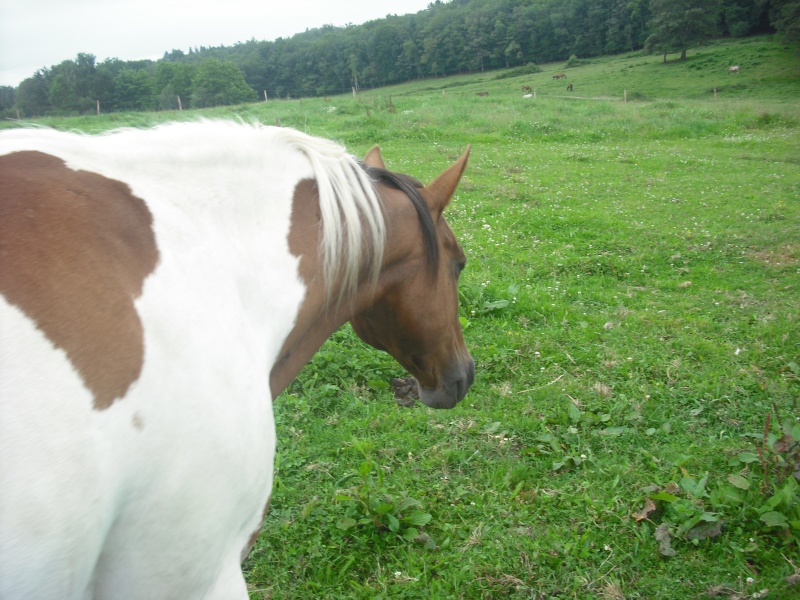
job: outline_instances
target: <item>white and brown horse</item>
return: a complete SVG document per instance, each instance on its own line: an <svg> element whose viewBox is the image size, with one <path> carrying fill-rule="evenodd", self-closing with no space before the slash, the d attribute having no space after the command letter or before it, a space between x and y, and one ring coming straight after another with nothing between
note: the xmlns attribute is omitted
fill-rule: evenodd
<svg viewBox="0 0 800 600"><path fill-rule="evenodd" d="M458 319L457 281L466 259L442 214L466 166L468 152L427 187L386 170L377 147L360 164L336 144L288 129L203 121L89 136L35 128L0 133L0 597L12 599L224 599L248 597L240 564L252 544L271 492L276 439L271 402L292 380L330 334L348 320L365 341L390 353L418 379L423 403L446 409L463 399L474 378L474 363L466 349Z"/></svg>

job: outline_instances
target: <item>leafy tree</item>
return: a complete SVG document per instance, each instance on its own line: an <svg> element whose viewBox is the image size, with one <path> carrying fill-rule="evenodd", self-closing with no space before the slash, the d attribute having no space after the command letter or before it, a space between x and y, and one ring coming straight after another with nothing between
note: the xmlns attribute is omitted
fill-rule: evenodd
<svg viewBox="0 0 800 600"><path fill-rule="evenodd" d="M16 91L14 87L10 86L0 86L0 118L7 119L17 118L19 114L19 110L16 106Z"/></svg>
<svg viewBox="0 0 800 600"><path fill-rule="evenodd" d="M70 112L78 110L79 106L79 100L76 89L74 69L68 60L63 63L56 68L56 73L48 88L48 99L51 106L60 112Z"/></svg>
<svg viewBox="0 0 800 600"><path fill-rule="evenodd" d="M722 0L721 14L722 20L721 24L723 32L735 37L743 37L750 34L755 29L756 29L761 21L765 11L764 3L751 0Z"/></svg>
<svg viewBox="0 0 800 600"><path fill-rule="evenodd" d="M75 64L74 75L75 79L74 83L77 96L82 99L95 100L97 96L95 91L96 59L95 55L84 53L79 53L74 63Z"/></svg>
<svg viewBox="0 0 800 600"><path fill-rule="evenodd" d="M189 108L192 94L192 82L196 69L194 65L181 62L166 62L162 61L157 64L155 79L155 87L158 97L157 103L161 109L175 109L179 107L177 97L181 97L181 108Z"/></svg>
<svg viewBox="0 0 800 600"><path fill-rule="evenodd" d="M422 73L419 59L420 55L420 51L419 47L412 37L404 41L402 45L402 51L398 59L398 67L403 75L404 81L422 77Z"/></svg>
<svg viewBox="0 0 800 600"><path fill-rule="evenodd" d="M770 10L770 21L772 24L781 35L783 40L787 42L800 42L800 0L772 0L772 6Z"/></svg>
<svg viewBox="0 0 800 600"><path fill-rule="evenodd" d="M568 5L568 19L569 23L568 30L572 33L571 54L582 56L593 56L602 54L606 43L607 23L611 15L610 6L608 0L571 0Z"/></svg>
<svg viewBox="0 0 800 600"><path fill-rule="evenodd" d="M638 47L642 47L644 41L637 29L644 29L647 18L643 19L639 16L642 7L647 8L647 0L630 1L622 0L615 0L610 8L608 15L604 22L606 27L604 52L610 54L631 51Z"/></svg>
<svg viewBox="0 0 800 600"><path fill-rule="evenodd" d="M48 93L49 87L49 71L44 69L40 69L33 76L22 81L16 92L16 103L23 116L29 117L40 116L46 114L50 110L51 106Z"/></svg>
<svg viewBox="0 0 800 600"><path fill-rule="evenodd" d="M151 110L154 106L154 91L155 83L153 77L146 70L127 68L121 71L114 80L114 105L117 110Z"/></svg>
<svg viewBox="0 0 800 600"><path fill-rule="evenodd" d="M667 54L671 53L680 52L680 59L685 60L688 48L714 35L717 31L717 26L720 10L719 0L650 0L650 9L653 16L650 22L650 26L653 31L645 43L645 51L663 53L665 63Z"/></svg>
<svg viewBox="0 0 800 600"><path fill-rule="evenodd" d="M83 113L95 111L96 102L101 96L100 92L104 91L99 83L108 84L106 80L98 81L94 54L79 53L75 60L66 60L48 71L46 79L48 103L54 109L63 113Z"/></svg>
<svg viewBox="0 0 800 600"><path fill-rule="evenodd" d="M402 50L402 38L399 31L390 18L386 20L370 23L370 27L367 50L370 57L370 63L374 65L376 84L383 85L397 81L395 73L397 60Z"/></svg>
<svg viewBox="0 0 800 600"><path fill-rule="evenodd" d="M103 62L96 67L94 75L93 93L96 99L100 101L101 110L107 110L113 106L114 84L115 75Z"/></svg>
<svg viewBox="0 0 800 600"><path fill-rule="evenodd" d="M158 110L176 110L184 108L184 102L181 98L180 104L178 101L179 96L171 84L167 84L160 92L158 92L155 98L155 104ZM188 106L188 99L186 103Z"/></svg>
<svg viewBox="0 0 800 600"><path fill-rule="evenodd" d="M569 6L554 3L548 6L550 26L551 25L550 58L554 60L559 59L565 59L569 57L575 44L575 36L572 28L576 25L570 15Z"/></svg>
<svg viewBox="0 0 800 600"><path fill-rule="evenodd" d="M648 0L629 0L631 1L619 0L624 3L627 11L627 15L623 19L625 23L624 27L629 31L629 46L627 50L642 49L649 34L648 23L651 16L649 4Z"/></svg>
<svg viewBox="0 0 800 600"><path fill-rule="evenodd" d="M522 60L523 56L521 48L519 44L515 41L511 41L508 45L504 50L504 54L507 68L511 64L519 64Z"/></svg>
<svg viewBox="0 0 800 600"><path fill-rule="evenodd" d="M192 105L197 108L235 104L255 100L255 93L246 83L242 72L233 62L210 58L199 65L192 81Z"/></svg>
<svg viewBox="0 0 800 600"><path fill-rule="evenodd" d="M13 108L15 104L15 89L11 86L0 86L0 112L5 112Z"/></svg>
<svg viewBox="0 0 800 600"><path fill-rule="evenodd" d="M486 10L477 9L470 12L466 17L465 22L465 26L467 30L467 38L465 46L465 50L468 56L468 69L483 71L487 65L489 58L489 35L488 37L490 16Z"/></svg>
<svg viewBox="0 0 800 600"><path fill-rule="evenodd" d="M182 50L178 49L173 49L172 51L164 53L163 60L165 62L174 61L178 61L184 59L186 55Z"/></svg>

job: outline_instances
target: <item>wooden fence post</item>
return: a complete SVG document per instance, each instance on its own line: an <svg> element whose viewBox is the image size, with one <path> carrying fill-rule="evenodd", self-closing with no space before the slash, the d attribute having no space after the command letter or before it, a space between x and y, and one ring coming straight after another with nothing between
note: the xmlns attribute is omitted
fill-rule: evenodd
<svg viewBox="0 0 800 600"><path fill-rule="evenodd" d="M264 98L265 102L268 101L268 95L266 90L264 90Z"/></svg>
<svg viewBox="0 0 800 600"><path fill-rule="evenodd" d="M100 103L98 98L96 101L96 112L99 117L100 114Z"/></svg>
<svg viewBox="0 0 800 600"><path fill-rule="evenodd" d="M177 94L177 99L179 111L182 111L182 106L181 97L178 95Z"/></svg>

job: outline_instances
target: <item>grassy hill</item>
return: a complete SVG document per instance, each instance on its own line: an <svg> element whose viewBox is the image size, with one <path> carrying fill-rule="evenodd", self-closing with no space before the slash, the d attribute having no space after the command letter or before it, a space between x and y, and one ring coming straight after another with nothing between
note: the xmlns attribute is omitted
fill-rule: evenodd
<svg viewBox="0 0 800 600"><path fill-rule="evenodd" d="M717 89L719 99L751 99L795 101L800 70L800 58L796 47L784 45L770 38L756 37L742 40L720 40L690 51L686 61L670 58L666 64L660 56L635 53L580 61L577 66L568 69L565 62L541 65L541 73L521 75L510 80L505 78L513 71L449 78L438 84L427 82L397 86L397 91L402 94L432 91L451 88L455 85L467 87L462 92L487 91L502 94L516 94L524 84L537 90L537 95L588 98L607 98L622 99L626 89L629 99L713 99L713 90ZM728 75L728 66L740 65L740 75ZM553 80L552 74L566 73L566 80ZM570 95L566 91L567 83L572 83L574 90Z"/></svg>
<svg viewBox="0 0 800 600"><path fill-rule="evenodd" d="M800 466L800 112L800 58L796 50L766 37L718 42L690 52L685 63L635 54L598 59L567 69L564 64L542 65L540 73L495 72L429 80L347 96L261 103L196 112L110 115L40 121L57 127L99 131L123 125L144 126L168 119L235 117L290 126L344 142L356 155L380 142L389 167L428 182L472 143L468 172L447 215L470 260L460 287L462 323L477 366L477 382L461 406L446 412L398 406L387 383L404 372L389 358L363 346L347 327L336 333L286 393L275 401L279 440L276 486L265 528L246 566L253 598L493 598L670 599L699 598L800 597L800 486L795 475ZM522 85L536 89L536 98L523 98ZM741 65L740 76L726 74L730 64Z"/></svg>

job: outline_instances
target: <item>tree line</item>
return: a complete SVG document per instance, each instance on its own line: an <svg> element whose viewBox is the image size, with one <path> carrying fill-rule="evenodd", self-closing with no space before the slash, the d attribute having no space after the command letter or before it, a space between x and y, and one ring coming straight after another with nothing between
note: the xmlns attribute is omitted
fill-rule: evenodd
<svg viewBox="0 0 800 600"><path fill-rule="evenodd" d="M572 56L586 58L638 50L685 57L687 49L715 36L745 37L752 34L778 32L789 42L800 41L800 0L449 0L437 0L418 13L375 20L356 26L337 27L328 25L274 41L249 41L227 46L167 51L161 60L122 61L115 58L97 63L95 56L86 52L52 67L40 69L16 87L0 86L0 114L7 117L119 111L164 110L233 104L271 98L323 96L405 82L409 80L564 60Z"/></svg>

